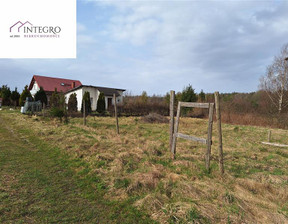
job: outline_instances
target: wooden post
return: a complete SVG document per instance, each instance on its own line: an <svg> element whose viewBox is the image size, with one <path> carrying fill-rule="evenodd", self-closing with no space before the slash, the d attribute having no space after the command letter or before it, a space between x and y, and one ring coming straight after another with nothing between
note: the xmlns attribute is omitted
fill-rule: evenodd
<svg viewBox="0 0 288 224"><path fill-rule="evenodd" d="M86 110L85 101L83 98L83 125L87 126L86 125Z"/></svg>
<svg viewBox="0 0 288 224"><path fill-rule="evenodd" d="M174 130L173 138L172 149L172 159L175 159L176 149L176 143L177 139L176 134L178 131L179 124L180 112L181 104L179 101L178 104L176 119L176 122Z"/></svg>
<svg viewBox="0 0 288 224"><path fill-rule="evenodd" d="M43 108L42 109L43 113L43 117L45 117L45 103L43 103Z"/></svg>
<svg viewBox="0 0 288 224"><path fill-rule="evenodd" d="M213 120L214 104L215 103L210 103L209 106L209 121L208 126L207 143L206 160L206 168L209 173L210 170L210 158L211 152L212 138L212 134Z"/></svg>
<svg viewBox="0 0 288 224"><path fill-rule="evenodd" d="M169 143L170 151L172 152L173 139L174 127L174 109L175 95L175 91L171 90L170 93L170 139Z"/></svg>
<svg viewBox="0 0 288 224"><path fill-rule="evenodd" d="M225 173L224 172L223 155L222 135L221 119L220 104L219 92L215 92L215 101L216 115L217 127L218 131L219 151L219 169L221 174Z"/></svg>
<svg viewBox="0 0 288 224"><path fill-rule="evenodd" d="M113 94L114 104L115 113L116 123L116 131L118 135L119 133L119 129L118 118L117 109L116 100L116 96L117 95Z"/></svg>
<svg viewBox="0 0 288 224"><path fill-rule="evenodd" d="M271 142L271 130L269 130L268 133L268 142Z"/></svg>

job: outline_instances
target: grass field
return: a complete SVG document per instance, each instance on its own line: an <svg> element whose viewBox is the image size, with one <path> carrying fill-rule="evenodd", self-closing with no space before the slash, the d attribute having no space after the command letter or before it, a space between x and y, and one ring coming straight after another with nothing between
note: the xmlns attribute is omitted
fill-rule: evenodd
<svg viewBox="0 0 288 224"><path fill-rule="evenodd" d="M219 174L217 162L217 130L213 129L211 173L206 173L204 160L205 146L185 140L178 140L176 160L172 160L168 147L169 143L168 124L153 124L143 123L140 118L119 118L120 135L116 135L114 119L109 117L88 117L87 126L83 127L81 118L72 118L68 124L61 124L58 120L33 116L24 116L16 111L0 111L1 154L0 159L0 221L10 223L42 222L67 223L87 222L114 223L152 223L151 219L160 223L288 223L288 148L279 148L262 145L260 141L266 141L268 129L259 127L227 125L223 123L223 136L225 176ZM207 130L207 120L187 118L181 118L179 132L206 138ZM288 145L288 130L272 129L272 141Z"/></svg>

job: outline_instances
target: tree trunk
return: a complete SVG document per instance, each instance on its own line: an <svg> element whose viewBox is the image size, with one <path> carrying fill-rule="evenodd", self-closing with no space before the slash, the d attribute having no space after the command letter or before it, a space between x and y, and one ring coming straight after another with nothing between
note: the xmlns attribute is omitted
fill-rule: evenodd
<svg viewBox="0 0 288 224"><path fill-rule="evenodd" d="M282 110L282 105L283 97L282 92L279 98L278 114L279 113L280 114Z"/></svg>

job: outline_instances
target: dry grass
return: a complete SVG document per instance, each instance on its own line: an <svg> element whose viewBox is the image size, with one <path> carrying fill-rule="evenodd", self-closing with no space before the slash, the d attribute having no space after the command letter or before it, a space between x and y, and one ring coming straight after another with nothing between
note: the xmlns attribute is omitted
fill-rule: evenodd
<svg viewBox="0 0 288 224"><path fill-rule="evenodd" d="M169 123L169 122L168 118L159 114L155 113L150 113L147 115L142 117L142 121L148 123Z"/></svg>
<svg viewBox="0 0 288 224"><path fill-rule="evenodd" d="M88 118L86 127L82 126L82 118L73 118L68 125L61 124L55 120L42 120L36 117L30 117L14 114L19 124L29 125L34 132L53 146L58 146L75 158L80 158L89 163L95 174L99 176L106 182L107 190L106 198L121 200L129 197L134 198L134 205L149 212L152 218L162 223L283 223L288 223L288 187L288 150L261 145L260 141L266 141L268 129L248 126L223 125L223 138L226 174L221 178L218 171L217 134L215 126L213 132L212 159L212 171L209 175L205 170L204 161L205 145L195 143L180 139L177 144L177 159L173 162L168 148L169 137L168 132L169 128L168 124L159 123L155 124L142 123L136 118L119 117L120 135L116 135L114 119L108 117ZM185 118L181 118L180 125L180 132L205 138L207 134L207 120ZM288 131L275 129L272 132L272 141L288 144Z"/></svg>

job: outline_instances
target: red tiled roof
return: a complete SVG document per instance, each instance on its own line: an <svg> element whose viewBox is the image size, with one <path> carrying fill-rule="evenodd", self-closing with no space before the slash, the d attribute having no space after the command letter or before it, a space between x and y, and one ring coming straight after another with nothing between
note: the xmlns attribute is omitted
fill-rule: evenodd
<svg viewBox="0 0 288 224"><path fill-rule="evenodd" d="M29 90L31 90L35 82L37 83L39 87L42 87L45 91L49 92L48 91L52 92L56 90L54 89L57 88L57 91L60 92L65 92L71 89L82 85L82 83L78 80L74 80L58 78L48 77L36 75L34 75L31 81L29 86ZM73 82L75 82L75 86L73 88Z"/></svg>

